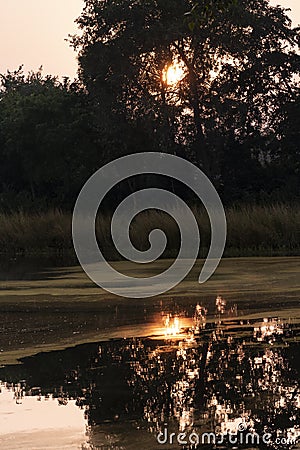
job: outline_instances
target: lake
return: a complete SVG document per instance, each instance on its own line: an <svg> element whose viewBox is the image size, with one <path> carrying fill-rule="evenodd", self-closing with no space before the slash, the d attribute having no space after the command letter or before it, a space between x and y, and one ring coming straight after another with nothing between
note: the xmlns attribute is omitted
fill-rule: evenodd
<svg viewBox="0 0 300 450"><path fill-rule="evenodd" d="M1 334L0 339L0 438L1 448L17 449L174 449L219 448L296 448L299 435L299 419L300 403L299 388L300 258L246 258L224 259L214 276L204 286L196 284L202 261L198 262L186 280L170 292L158 298L138 300L123 299L110 295L93 284L77 266L57 258L1 260L0 267ZM169 262L161 261L147 267L143 274L150 275L164 269ZM117 268L128 274L141 275L137 266L119 262Z"/></svg>

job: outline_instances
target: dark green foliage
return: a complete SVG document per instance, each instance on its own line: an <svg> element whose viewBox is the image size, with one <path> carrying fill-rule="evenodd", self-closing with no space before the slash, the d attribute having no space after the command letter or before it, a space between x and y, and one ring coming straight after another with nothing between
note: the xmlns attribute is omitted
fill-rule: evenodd
<svg viewBox="0 0 300 450"><path fill-rule="evenodd" d="M66 79L62 82L51 76L42 77L41 71L25 76L21 68L15 72L2 76L2 89L0 93L0 152L1 156L0 181L1 192L0 199L7 210L19 207L28 207L32 204L49 206L53 205L62 206L70 205L81 187L83 181L97 165L100 161L95 161L90 123L91 112L88 108L87 97L83 89Z"/></svg>
<svg viewBox="0 0 300 450"><path fill-rule="evenodd" d="M142 151L163 151L185 157L201 167L211 178L225 202L278 200L297 200L299 188L299 29L293 29L284 8L270 6L268 0L133 0L86 0L84 9L78 21L82 33L69 39L79 55L79 82L60 81L50 76L43 77L41 71L24 76L22 69L1 76L0 97L0 208L5 210L56 207L71 208L79 191L90 174L109 161L125 154ZM172 84L166 82L166 69L173 63L183 66L181 79ZM131 181L120 189L116 199L141 186L141 181ZM171 189L180 193L180 186L172 185ZM162 180L156 179L156 184L162 186Z"/></svg>

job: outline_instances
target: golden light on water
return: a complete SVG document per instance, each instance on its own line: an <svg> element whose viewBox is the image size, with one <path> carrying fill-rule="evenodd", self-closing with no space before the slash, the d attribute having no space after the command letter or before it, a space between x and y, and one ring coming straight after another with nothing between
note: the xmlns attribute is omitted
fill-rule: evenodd
<svg viewBox="0 0 300 450"><path fill-rule="evenodd" d="M180 82L184 77L185 75L185 67L183 63L178 62L174 62L173 64L167 65L163 71L163 82L169 86L173 86Z"/></svg>
<svg viewBox="0 0 300 450"><path fill-rule="evenodd" d="M181 326L179 317L175 316L176 317L172 317L169 315L168 314L164 320L165 330L165 336L175 336L181 333Z"/></svg>

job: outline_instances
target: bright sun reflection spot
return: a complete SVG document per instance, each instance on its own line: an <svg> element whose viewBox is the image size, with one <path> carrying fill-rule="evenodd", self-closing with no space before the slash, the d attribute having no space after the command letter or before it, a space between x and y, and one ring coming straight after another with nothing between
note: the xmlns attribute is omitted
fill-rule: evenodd
<svg viewBox="0 0 300 450"><path fill-rule="evenodd" d="M184 64L177 62L167 66L166 67L163 72L163 82L168 85L175 85L179 82L184 78L185 74Z"/></svg>
<svg viewBox="0 0 300 450"><path fill-rule="evenodd" d="M168 336L175 336L179 334L180 334L181 329L180 325L180 321L178 317L177 316L173 317L172 317L168 314L164 320L165 330L165 335Z"/></svg>

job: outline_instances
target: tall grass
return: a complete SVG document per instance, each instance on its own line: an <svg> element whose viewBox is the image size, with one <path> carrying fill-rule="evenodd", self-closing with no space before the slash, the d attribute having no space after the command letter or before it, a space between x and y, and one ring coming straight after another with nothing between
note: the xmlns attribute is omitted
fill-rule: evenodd
<svg viewBox="0 0 300 450"><path fill-rule="evenodd" d="M47 251L54 251L67 250L72 247L71 230L71 215L57 210L52 210L46 213L31 213L18 212L10 214L0 214L0 253L33 253Z"/></svg>
<svg viewBox="0 0 300 450"><path fill-rule="evenodd" d="M231 208L227 211L228 229L228 237L227 254L231 253L241 255L279 254L280 255L298 255L300 248L300 205L293 205L278 204L267 206L245 206L241 208Z"/></svg>
<svg viewBox="0 0 300 450"><path fill-rule="evenodd" d="M277 204L266 206L244 206L227 208L226 213L228 225L228 236L225 256L300 255L300 206ZM55 210L45 213L30 213L18 212L11 214L0 214L0 252L10 254L24 253L23 254L50 252L73 252L71 229L72 217L70 213ZM156 228L164 230L168 238L168 247L163 257L173 257L177 254L180 242L180 234L175 221L169 216L158 211L148 211L137 216L132 223L130 233L132 241L137 248L144 250L148 247L148 236L150 231ZM107 215L101 215L97 218L96 227L99 244L109 259L121 259L113 245L110 235L110 225L111 217ZM205 256L210 243L210 224L206 212L202 209L194 209L194 214L199 225L201 237L201 248L199 256Z"/></svg>

